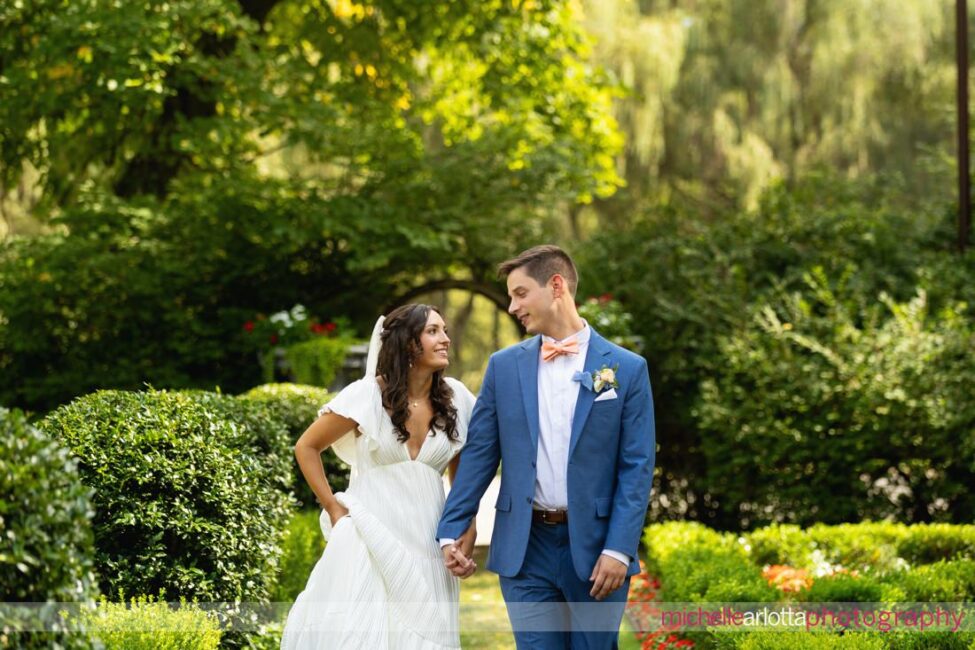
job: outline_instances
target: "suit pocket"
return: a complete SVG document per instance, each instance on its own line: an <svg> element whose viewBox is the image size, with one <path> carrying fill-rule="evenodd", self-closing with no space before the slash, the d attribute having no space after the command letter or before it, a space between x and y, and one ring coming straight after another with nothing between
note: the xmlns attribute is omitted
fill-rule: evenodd
<svg viewBox="0 0 975 650"><path fill-rule="evenodd" d="M511 509L511 499L510 495L506 494L499 494L495 507L497 511L504 512L509 512Z"/></svg>
<svg viewBox="0 0 975 650"><path fill-rule="evenodd" d="M608 497L595 498L596 514L598 518L606 518L610 516L612 505L612 499Z"/></svg>

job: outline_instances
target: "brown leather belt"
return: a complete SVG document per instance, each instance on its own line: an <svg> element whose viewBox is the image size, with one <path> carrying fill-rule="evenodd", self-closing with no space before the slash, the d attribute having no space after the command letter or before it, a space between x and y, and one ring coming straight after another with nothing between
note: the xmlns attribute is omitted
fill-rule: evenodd
<svg viewBox="0 0 975 650"><path fill-rule="evenodd" d="M532 519L533 523L541 523L549 525L563 524L568 522L568 515L567 510L543 510L533 509L532 514Z"/></svg>

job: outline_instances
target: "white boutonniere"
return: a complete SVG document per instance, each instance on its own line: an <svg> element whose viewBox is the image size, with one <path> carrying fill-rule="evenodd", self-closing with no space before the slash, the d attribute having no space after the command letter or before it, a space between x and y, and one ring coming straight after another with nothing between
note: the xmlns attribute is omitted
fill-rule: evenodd
<svg viewBox="0 0 975 650"><path fill-rule="evenodd" d="M607 388L611 388L615 389L619 387L615 372L618 370L618 363L612 367L605 365L601 368L590 373L580 372L576 372L573 377L573 381L578 381L588 389L598 394Z"/></svg>

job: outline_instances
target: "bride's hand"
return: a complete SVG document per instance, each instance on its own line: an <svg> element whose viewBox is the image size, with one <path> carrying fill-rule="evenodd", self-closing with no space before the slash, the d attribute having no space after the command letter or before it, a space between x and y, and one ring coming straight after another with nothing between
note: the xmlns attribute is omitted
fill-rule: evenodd
<svg viewBox="0 0 975 650"><path fill-rule="evenodd" d="M348 510L340 504L336 502L332 508L326 508L330 518L333 529L341 518L349 514Z"/></svg>

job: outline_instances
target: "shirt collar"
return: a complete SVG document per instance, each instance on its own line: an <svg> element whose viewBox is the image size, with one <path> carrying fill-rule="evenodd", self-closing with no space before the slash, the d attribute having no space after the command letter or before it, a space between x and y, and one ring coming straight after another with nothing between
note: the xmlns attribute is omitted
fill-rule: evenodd
<svg viewBox="0 0 975 650"><path fill-rule="evenodd" d="M583 324L583 328L571 335L559 341L557 341L553 338L546 335L542 335L542 340L547 342L562 343L570 339L575 338L580 346L588 343L591 334L591 330L586 320L582 318Z"/></svg>

